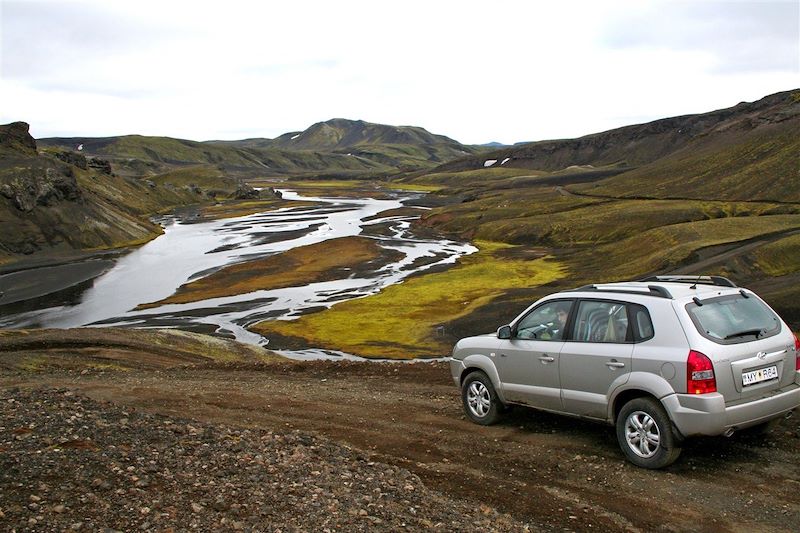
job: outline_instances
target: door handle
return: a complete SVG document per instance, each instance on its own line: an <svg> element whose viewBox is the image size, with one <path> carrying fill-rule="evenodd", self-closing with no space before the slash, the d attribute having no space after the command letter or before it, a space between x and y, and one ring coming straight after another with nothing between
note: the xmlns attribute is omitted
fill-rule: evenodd
<svg viewBox="0 0 800 533"><path fill-rule="evenodd" d="M610 368L621 368L625 367L625 363L621 362L613 361L612 361L604 363Z"/></svg>
<svg viewBox="0 0 800 533"><path fill-rule="evenodd" d="M554 357L544 355L538 358L543 364L545 364L550 363L555 361Z"/></svg>

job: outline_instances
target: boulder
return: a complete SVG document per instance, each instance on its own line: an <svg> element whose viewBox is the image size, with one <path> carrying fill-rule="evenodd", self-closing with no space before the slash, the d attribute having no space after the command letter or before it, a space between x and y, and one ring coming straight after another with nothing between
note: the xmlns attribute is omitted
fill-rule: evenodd
<svg viewBox="0 0 800 533"><path fill-rule="evenodd" d="M55 154L56 158L68 164L73 165L84 170L88 169L88 165L86 157L83 155L75 152L69 151L63 151Z"/></svg>
<svg viewBox="0 0 800 533"><path fill-rule="evenodd" d="M27 155L37 155L37 147L35 139L29 133L29 125L24 122L15 122L4 125L0 125L0 147Z"/></svg>
<svg viewBox="0 0 800 533"><path fill-rule="evenodd" d="M107 160L99 158L93 157L88 160L88 165L89 167L109 176L113 176L115 175L112 170L111 163Z"/></svg>
<svg viewBox="0 0 800 533"><path fill-rule="evenodd" d="M247 184L242 182L239 182L233 196L235 199L240 200L258 199L260 195L259 196L259 191Z"/></svg>
<svg viewBox="0 0 800 533"><path fill-rule="evenodd" d="M60 168L48 167L44 168L32 166L27 169L27 172L21 173L0 185L0 195L9 200L15 209L27 213L32 211L38 206L52 206L63 201L76 202L83 200L82 192L70 167L65 166Z"/></svg>

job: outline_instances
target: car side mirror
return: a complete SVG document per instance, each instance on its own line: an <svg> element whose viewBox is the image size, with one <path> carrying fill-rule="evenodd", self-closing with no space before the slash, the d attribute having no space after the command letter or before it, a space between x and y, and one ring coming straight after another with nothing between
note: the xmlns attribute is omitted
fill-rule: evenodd
<svg viewBox="0 0 800 533"><path fill-rule="evenodd" d="M506 325L499 328L498 327L497 334L497 338L500 339L511 339L512 335L511 327L508 325Z"/></svg>

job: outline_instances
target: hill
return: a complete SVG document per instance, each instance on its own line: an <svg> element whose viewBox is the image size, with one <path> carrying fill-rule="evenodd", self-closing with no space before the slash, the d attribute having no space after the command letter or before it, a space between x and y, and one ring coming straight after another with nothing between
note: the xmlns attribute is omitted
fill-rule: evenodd
<svg viewBox="0 0 800 533"><path fill-rule="evenodd" d="M74 150L80 145L84 153L109 159L121 173L135 176L160 174L182 166L208 165L217 167L227 174L248 178L281 175L319 175L350 177L361 174L372 175L388 175L403 170L425 169L477 151L444 136L431 134L422 128L405 126L397 127L343 119L335 119L313 125L303 132L286 133L275 139L254 138L238 141L215 141L199 142L189 140L135 135L101 138L45 138L38 141L42 147Z"/></svg>
<svg viewBox="0 0 800 533"><path fill-rule="evenodd" d="M708 159L713 152L722 151L762 140L775 138L776 146L796 142L798 137L789 133L800 129L800 89L771 95L752 103L741 103L733 107L702 114L673 117L642 124L623 127L574 139L552 140L523 144L482 154L478 157L465 157L438 167L431 172L447 172L482 169L489 167L516 168L549 172L590 165L595 168L638 169L667 158L679 158L684 161L690 153L702 150L701 158ZM797 162L797 150L792 154L787 150L783 155L788 163Z"/></svg>
<svg viewBox="0 0 800 533"><path fill-rule="evenodd" d="M770 95L761 100L703 114L669 118L572 139L535 142L456 160L428 171L408 174L400 180L412 184L440 187L436 194L451 204L426 213L420 223L466 239L505 243L515 248L514 257L547 252L565 270L562 279L543 287L510 286L491 303L446 325L458 336L480 328L481 324L509 319L503 312L560 286L634 278L650 274L685 273L722 274L762 294L796 329L800 323L800 293L796 288L800 279L800 248L797 244L800 212L800 89Z"/></svg>
<svg viewBox="0 0 800 533"><path fill-rule="evenodd" d="M456 141L445 136L433 134L421 127L403 126L392 126L367 122L360 120L352 120L338 118L314 124L302 132L292 132L284 134L270 142L270 146L296 150L323 150L332 151L379 144L394 145L426 145L448 147L463 154L465 147Z"/></svg>
<svg viewBox="0 0 800 533"><path fill-rule="evenodd" d="M209 191L216 195L233 195L239 186L236 181L218 174L205 177L205 182L198 181L200 172L194 173L192 186L164 176L159 180L134 179L117 175L115 166L107 160L71 151L64 151L51 147L40 153L26 123L18 122L0 127L0 220L3 230L0 234L0 264L42 252L68 252L82 249L115 248L138 244L159 235L162 229L148 220L148 216L177 206L207 201ZM102 143L98 143L95 153L102 153ZM206 190L199 188L197 183L209 186Z"/></svg>
<svg viewBox="0 0 800 533"><path fill-rule="evenodd" d="M131 176L154 176L183 167L203 165L216 168L229 175L245 178L296 173L328 171L333 172L361 172L388 169L384 166L372 161L366 161L341 154L295 152L261 146L259 141L245 141L241 147L235 142L202 142L164 137L129 135L119 137L97 138L74 137L70 138L45 138L38 141L41 146L56 148L60 150L75 149L80 145L84 154L106 158L111 161L120 173Z"/></svg>
<svg viewBox="0 0 800 533"><path fill-rule="evenodd" d="M429 168L445 162L478 152L477 148L464 145L448 137L431 133L421 127L405 126L393 126L340 118L314 124L305 130L286 133L274 139L249 139L241 141L214 142L243 149L270 151L280 150L284 153L314 153L343 156L364 162L369 162L384 170L415 170Z"/></svg>

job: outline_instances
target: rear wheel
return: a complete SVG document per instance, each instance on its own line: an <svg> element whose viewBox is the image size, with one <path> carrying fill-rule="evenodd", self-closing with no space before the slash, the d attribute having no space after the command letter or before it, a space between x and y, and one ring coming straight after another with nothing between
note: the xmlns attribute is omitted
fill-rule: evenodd
<svg viewBox="0 0 800 533"><path fill-rule="evenodd" d="M472 372L464 381L462 387L462 401L465 413L474 422L481 425L490 425L496 423L501 418L500 413L503 407L499 400L491 381L485 373L481 372Z"/></svg>
<svg viewBox="0 0 800 533"><path fill-rule="evenodd" d="M617 418L616 425L616 430L618 441L628 460L640 467L651 469L663 468L673 463L680 456L681 449L673 432L671 422L663 406L656 399L645 397L640 397L627 402L622 408Z"/></svg>

